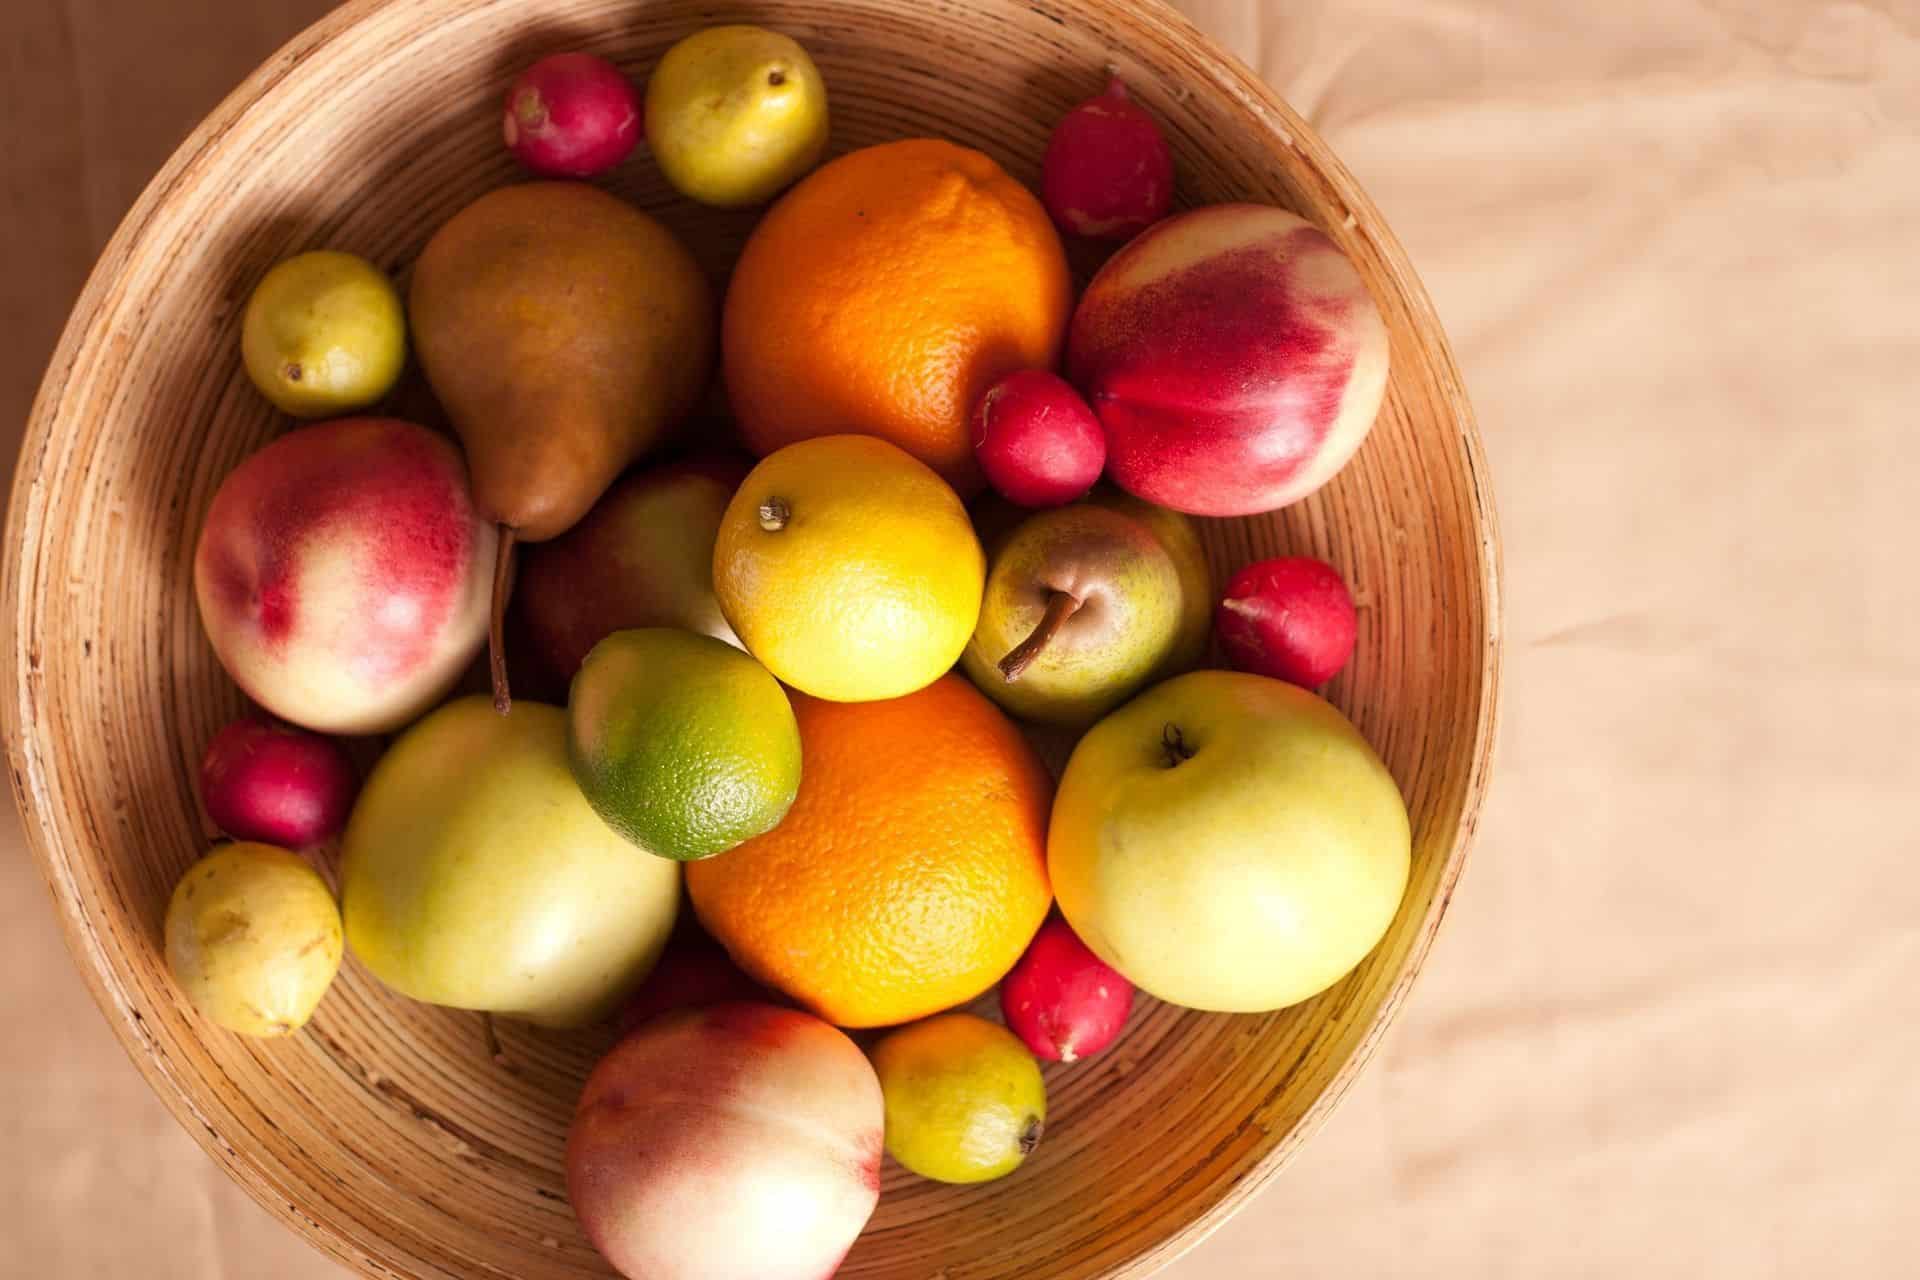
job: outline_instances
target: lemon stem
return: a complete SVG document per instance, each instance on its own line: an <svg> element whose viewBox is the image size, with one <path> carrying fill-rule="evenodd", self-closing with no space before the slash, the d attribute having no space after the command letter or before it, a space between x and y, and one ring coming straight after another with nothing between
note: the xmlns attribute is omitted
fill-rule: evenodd
<svg viewBox="0 0 1920 1280"><path fill-rule="evenodd" d="M759 505L757 512L758 520L761 528L766 532L775 533L783 531L791 520L791 508L783 498L771 497Z"/></svg>
<svg viewBox="0 0 1920 1280"><path fill-rule="evenodd" d="M517 540L517 531L513 526L500 524L492 593L489 629L489 656L494 708L500 715L507 715L512 705L506 663L504 629L505 612L508 601L512 559Z"/></svg>
<svg viewBox="0 0 1920 1280"><path fill-rule="evenodd" d="M1004 679L1010 683L1015 682L1056 636L1064 625L1083 605L1082 599L1066 591L1053 591L1044 614L1032 633L1002 659L998 665Z"/></svg>

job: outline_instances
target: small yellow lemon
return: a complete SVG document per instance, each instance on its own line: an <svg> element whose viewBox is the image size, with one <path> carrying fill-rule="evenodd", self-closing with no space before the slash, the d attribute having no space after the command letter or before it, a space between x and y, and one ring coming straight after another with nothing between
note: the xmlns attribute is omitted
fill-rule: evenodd
<svg viewBox="0 0 1920 1280"><path fill-rule="evenodd" d="M271 269L252 293L243 319L242 342L244 365L258 389L286 414L307 419L337 416L370 406L388 393L401 375L407 352L405 311L392 281L376 265L350 253L316 250L285 260Z"/></svg>
<svg viewBox="0 0 1920 1280"><path fill-rule="evenodd" d="M802 441L775 452L761 462L737 491L723 517L714 552L714 586L722 612L748 650L786 684L817 697L843 703L897 698L924 688L954 666L976 626L984 588L985 556L959 497L936 473L896 446L872 437L839 434Z"/></svg>
<svg viewBox="0 0 1920 1280"><path fill-rule="evenodd" d="M261 1037L285 1036L305 1025L329 987L344 955L341 917L328 885L308 863L286 850L258 843L241 842L221 846L190 868L175 885L163 925L167 966L196 1009L219 1025L234 1032Z"/></svg>
<svg viewBox="0 0 1920 1280"><path fill-rule="evenodd" d="M828 142L829 124L826 89L820 73L802 46L784 35L753 26L733 25L711 28L682 40L665 55L648 83L645 113L648 143L661 170L676 189L696 200L716 207L744 207L763 203L817 165Z"/></svg>
<svg viewBox="0 0 1920 1280"><path fill-rule="evenodd" d="M1023 1043L1004 1027L965 1013L949 1013L891 1033L873 1049L872 1059L883 1092L886 1149L902 1166L924 1177L948 1183L978 1183L1002 1177L1017 1168L1038 1143L1045 1125L1046 1101L1042 1073Z"/></svg>

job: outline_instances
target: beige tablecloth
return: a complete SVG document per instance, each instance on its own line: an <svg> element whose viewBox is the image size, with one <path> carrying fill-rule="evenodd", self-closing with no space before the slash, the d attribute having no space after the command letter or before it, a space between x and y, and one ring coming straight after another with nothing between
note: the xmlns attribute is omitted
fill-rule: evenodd
<svg viewBox="0 0 1920 1280"><path fill-rule="evenodd" d="M1169 1275L1179 1280L1281 1277L1856 1277L1913 1274L1919 1242L1920 768L1920 4L1913 0L1183 0L1182 7L1279 86L1349 162L1411 250L1451 330L1492 452L1506 540L1510 637L1501 766L1480 846L1410 1008L1350 1099L1280 1182ZM307 1279L339 1275L231 1187L145 1091L72 973L10 812L0 833L0 1276ZM325 0L8 0L0 9L1 420L7 457L48 349L93 256L146 178L194 121L262 55L326 7Z"/></svg>

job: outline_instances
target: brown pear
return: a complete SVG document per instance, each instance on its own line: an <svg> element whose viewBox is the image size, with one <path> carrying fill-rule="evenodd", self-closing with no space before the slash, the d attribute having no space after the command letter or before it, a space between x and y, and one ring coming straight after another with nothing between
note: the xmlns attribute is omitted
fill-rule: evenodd
<svg viewBox="0 0 1920 1280"><path fill-rule="evenodd" d="M465 447L477 506L501 527L492 637L495 702L504 709L507 695L500 626L515 541L542 542L566 532L587 513L621 471L656 445L695 404L707 380L717 337L712 287L686 248L656 220L598 188L581 183L537 182L493 190L454 216L430 241L413 269L409 307L413 341L426 375Z"/></svg>

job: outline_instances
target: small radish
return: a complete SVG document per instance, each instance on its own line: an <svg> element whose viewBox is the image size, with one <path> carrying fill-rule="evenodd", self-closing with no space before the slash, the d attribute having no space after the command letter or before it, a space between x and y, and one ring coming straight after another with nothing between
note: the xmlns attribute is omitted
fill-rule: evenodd
<svg viewBox="0 0 1920 1280"><path fill-rule="evenodd" d="M203 757L200 775L201 795L209 816L222 831L240 841L254 841L291 849L307 848L334 838L344 829L358 786L353 765L340 745L326 736L248 716L230 724L212 739Z"/></svg>
<svg viewBox="0 0 1920 1280"><path fill-rule="evenodd" d="M1102 94L1079 105L1058 122L1043 160L1043 200L1055 223L1069 233L1102 240L1126 241L1169 214L1174 194L1174 168L1170 149L1154 118L1132 100L1124 84L1116 76Z"/></svg>
<svg viewBox="0 0 1920 1280"><path fill-rule="evenodd" d="M1106 461L1106 438L1097 418L1079 393L1063 379L1049 371L1034 369L1015 372L993 385L978 402L972 420L972 439L977 459L992 486L1011 502L1027 507L1059 506L1084 496L1098 480Z"/></svg>
<svg viewBox="0 0 1920 1280"><path fill-rule="evenodd" d="M1312 690L1327 683L1348 663L1356 644L1357 616L1352 597L1338 570L1311 557L1285 557L1259 562L1244 569L1231 580L1216 614L1216 630L1231 666L1239 670L1277 678Z"/></svg>
<svg viewBox="0 0 1920 1280"><path fill-rule="evenodd" d="M1000 995L1004 1021L1041 1060L1070 1063L1098 1054L1112 1044L1124 1028L1132 1006L1134 987L1090 950L1063 919L1053 915L1043 925L1035 939L1001 984Z"/></svg>
<svg viewBox="0 0 1920 1280"><path fill-rule="evenodd" d="M641 134L640 97L631 82L611 62L587 53L565 53L547 57L527 69L514 82L507 96L503 125L504 143L528 170L545 177L590 178L612 170L632 152Z"/></svg>
<svg viewBox="0 0 1920 1280"><path fill-rule="evenodd" d="M692 912L683 910L681 921L653 970L616 1017L616 1027L623 1035L666 1013L732 1002L785 1003L742 972L723 948L692 921Z"/></svg>

